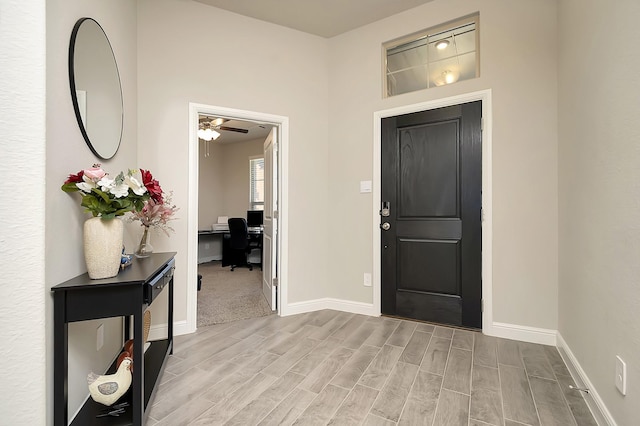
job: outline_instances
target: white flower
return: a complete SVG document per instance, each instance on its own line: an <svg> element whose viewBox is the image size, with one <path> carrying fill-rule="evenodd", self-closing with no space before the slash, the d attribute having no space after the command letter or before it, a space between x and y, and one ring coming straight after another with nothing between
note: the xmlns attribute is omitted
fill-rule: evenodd
<svg viewBox="0 0 640 426"><path fill-rule="evenodd" d="M97 182L97 184L103 192L110 192L111 189L115 187L115 180L108 177L109 176L105 176Z"/></svg>
<svg viewBox="0 0 640 426"><path fill-rule="evenodd" d="M81 183L76 183L76 187L81 191L85 193L90 193L92 189L96 188L96 184L92 181L88 180L90 181L79 182Z"/></svg>
<svg viewBox="0 0 640 426"><path fill-rule="evenodd" d="M145 186L138 181L135 177L128 175L127 174L124 181L128 186L135 194L140 196L147 192L147 190Z"/></svg>
<svg viewBox="0 0 640 426"><path fill-rule="evenodd" d="M115 198L122 198L127 196L129 187L123 181L121 184L117 184L116 180L110 178L106 176L99 181L97 183L102 191L106 193L109 193L115 196Z"/></svg>
<svg viewBox="0 0 640 426"><path fill-rule="evenodd" d="M120 184L119 185L115 185L111 188L110 188L109 192L115 196L115 198L123 198L129 195L129 186L124 182Z"/></svg>

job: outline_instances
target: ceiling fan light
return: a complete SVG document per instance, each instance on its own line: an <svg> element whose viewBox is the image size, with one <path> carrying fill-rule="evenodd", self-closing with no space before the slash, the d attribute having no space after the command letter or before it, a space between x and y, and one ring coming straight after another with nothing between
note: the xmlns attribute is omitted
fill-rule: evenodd
<svg viewBox="0 0 640 426"><path fill-rule="evenodd" d="M215 130L211 129L208 130L211 132L211 136L213 140L214 140L218 139L221 135L220 133Z"/></svg>
<svg viewBox="0 0 640 426"><path fill-rule="evenodd" d="M210 141L215 138L214 137L213 131L210 129L199 129L198 132L198 137L203 140L206 141Z"/></svg>

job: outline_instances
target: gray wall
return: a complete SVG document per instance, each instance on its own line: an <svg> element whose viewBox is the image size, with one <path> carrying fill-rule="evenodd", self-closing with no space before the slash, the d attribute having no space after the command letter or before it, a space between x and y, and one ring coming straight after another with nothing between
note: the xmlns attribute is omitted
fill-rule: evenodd
<svg viewBox="0 0 640 426"><path fill-rule="evenodd" d="M640 77L640 51L637 46L640 35L640 3L635 0L561 0L559 10L559 220L559 332L619 425L638 424L640 401L640 261L640 206L639 200L640 164ZM616 354L628 363L628 390L625 398L614 387L615 362Z"/></svg>
<svg viewBox="0 0 640 426"><path fill-rule="evenodd" d="M48 362L51 367L53 338L52 303L49 288L86 271L82 248L83 223L90 215L84 213L78 194L65 194L59 188L69 174L90 167L95 163L102 163L104 169L113 174L130 169L151 167L137 162L137 82L136 3L129 0L117 0L106 2L99 0L48 0L47 5L47 54L46 58L47 80L47 139L46 154L47 158L46 177L47 181L46 204L46 265ZM70 96L68 69L68 53L70 35L76 20L87 16L96 19L109 38L118 66L122 87L124 110L124 120L122 138L119 150L111 160L105 161L94 156L85 143L77 124ZM74 367L69 369L69 415L72 417L88 395L86 376L89 371L103 373L118 354L121 343L121 319L76 322L69 327L69 363ZM130 253L138 235L139 225L125 226L125 244ZM96 350L96 329L104 323L105 343L101 350ZM161 184L168 184L156 168L150 168ZM49 368L49 379L53 371Z"/></svg>

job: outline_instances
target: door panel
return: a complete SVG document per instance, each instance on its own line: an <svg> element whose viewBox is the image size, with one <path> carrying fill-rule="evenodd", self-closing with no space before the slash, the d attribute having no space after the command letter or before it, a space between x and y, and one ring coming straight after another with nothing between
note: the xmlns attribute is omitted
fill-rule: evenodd
<svg viewBox="0 0 640 426"><path fill-rule="evenodd" d="M264 188L265 192L263 226L263 292L272 310L277 310L277 289L274 285L274 280L277 276L276 259L277 261L277 213L277 160L277 128L273 127L264 143L264 157L265 163L264 175L265 183Z"/></svg>
<svg viewBox="0 0 640 426"><path fill-rule="evenodd" d="M460 242L455 240L419 240L398 238L398 250L399 270L397 287L398 291L412 291L425 292L437 294L460 295L459 269L460 265Z"/></svg>
<svg viewBox="0 0 640 426"><path fill-rule="evenodd" d="M413 217L456 217L458 213L458 202L459 198L457 181L458 173L458 145L448 141L457 139L458 127L456 122L444 122L400 130L400 162L398 212L398 218Z"/></svg>
<svg viewBox="0 0 640 426"><path fill-rule="evenodd" d="M481 102L460 105L384 119L382 123L382 201L389 203L390 215L380 220L389 223L389 230L381 230L382 256L382 313L470 327L481 327L481 128Z"/></svg>

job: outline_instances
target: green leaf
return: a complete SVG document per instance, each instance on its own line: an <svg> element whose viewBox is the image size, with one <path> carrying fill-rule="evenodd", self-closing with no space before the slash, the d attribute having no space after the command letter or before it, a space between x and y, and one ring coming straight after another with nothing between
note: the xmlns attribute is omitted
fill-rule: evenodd
<svg viewBox="0 0 640 426"><path fill-rule="evenodd" d="M68 193L73 192L79 191L78 186L77 188L76 183L66 183L61 186L61 188L63 191Z"/></svg>

